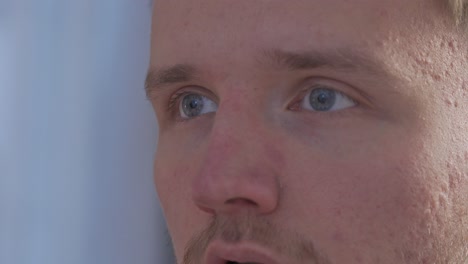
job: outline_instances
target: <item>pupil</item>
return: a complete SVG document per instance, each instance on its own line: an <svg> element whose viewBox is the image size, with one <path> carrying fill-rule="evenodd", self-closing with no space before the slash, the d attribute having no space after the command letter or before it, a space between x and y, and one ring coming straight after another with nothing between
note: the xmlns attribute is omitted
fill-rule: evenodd
<svg viewBox="0 0 468 264"><path fill-rule="evenodd" d="M192 108L197 108L198 104L198 101L192 100L194 101L191 101L189 105L190 107L190 108L194 109Z"/></svg>
<svg viewBox="0 0 468 264"><path fill-rule="evenodd" d="M194 94L190 94L186 96L185 96L182 101L182 110L187 117L194 117L200 114L204 106L202 96Z"/></svg>
<svg viewBox="0 0 468 264"><path fill-rule="evenodd" d="M319 95L317 99L318 99L318 102L323 104L326 103L329 98L327 94L323 94L323 93Z"/></svg>
<svg viewBox="0 0 468 264"><path fill-rule="evenodd" d="M318 111L327 111L331 109L334 105L336 100L336 96L335 91L334 91L330 89L319 88L312 91L309 99L311 107L315 110Z"/></svg>

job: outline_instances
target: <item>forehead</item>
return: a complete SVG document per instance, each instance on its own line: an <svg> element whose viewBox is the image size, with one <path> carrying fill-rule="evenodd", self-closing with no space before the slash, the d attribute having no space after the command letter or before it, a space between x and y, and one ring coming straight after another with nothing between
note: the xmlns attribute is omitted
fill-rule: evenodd
<svg viewBox="0 0 468 264"><path fill-rule="evenodd" d="M433 1L403 0L355 0L351 1L339 0L270 0L200 0L196 1L178 0L158 0L154 8L152 46L152 64L167 64L184 61L205 61L215 58L229 63L246 56L250 56L249 52L257 52L262 49L280 49L296 51L312 48L317 49L333 49L341 46L366 48L370 44L384 45L389 31L419 30L425 23L414 21L426 21L418 18L426 16L430 18L438 8Z"/></svg>
<svg viewBox="0 0 468 264"><path fill-rule="evenodd" d="M164 22L185 27L192 27L197 25L210 26L210 29L226 29L224 22L239 27L256 25L252 30L267 26L273 26L280 27L284 24L292 25L288 22L296 23L298 26L303 25L310 26L317 23L344 22L356 22L371 21L388 16L403 17L409 13L414 16L421 12L421 3L417 0L355 0L351 1L343 0L237 0L200 0L196 1L178 0L162 0L156 2L154 19L159 22ZM430 6L431 0L425 0L424 10Z"/></svg>

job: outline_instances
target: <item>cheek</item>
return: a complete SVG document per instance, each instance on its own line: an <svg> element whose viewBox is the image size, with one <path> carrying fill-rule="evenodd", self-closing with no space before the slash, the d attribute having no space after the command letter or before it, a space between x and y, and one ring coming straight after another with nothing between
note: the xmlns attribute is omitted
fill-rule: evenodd
<svg viewBox="0 0 468 264"><path fill-rule="evenodd" d="M356 145L354 140L347 138L347 142L354 146L359 146L359 149L342 147L335 148L336 152L325 149L314 150L302 148L298 153L307 158L285 162L290 165L282 175L289 175L284 192L285 203L291 206L288 215L298 215L297 219L309 219L305 225L299 221L293 224L309 231L312 237L317 237L321 247L331 250L330 255L343 256L345 251L349 253L348 257L357 252L366 252L367 257L394 253L381 251L393 247L403 249L403 244L414 248L423 247L424 241L438 228L438 224L444 221L446 184L446 177L440 173L436 160L432 158L431 150L425 148L423 142L414 138L394 136L400 133L391 133L378 140L369 136L367 142L374 142L373 144L362 142ZM353 254L350 248L356 249ZM341 142L344 147L346 142Z"/></svg>
<svg viewBox="0 0 468 264"><path fill-rule="evenodd" d="M181 259L184 253L185 244L189 241L193 234L198 231L193 227L203 227L206 221L193 204L191 195L189 182L194 170L193 165L196 159L189 159L180 155L181 151L174 150L168 147L166 143L160 143L158 147L154 165L154 179L156 188L161 204L173 244L176 256Z"/></svg>
<svg viewBox="0 0 468 264"><path fill-rule="evenodd" d="M174 205L181 206L184 204L188 204L191 200L190 194L191 180L196 172L197 166L200 162L204 139L205 131L198 130L194 130L189 127L184 130L194 131L194 133L189 135L182 129L173 129L166 131L160 133L154 165L154 178L158 194L163 205ZM175 206L171 206L166 209L170 210Z"/></svg>

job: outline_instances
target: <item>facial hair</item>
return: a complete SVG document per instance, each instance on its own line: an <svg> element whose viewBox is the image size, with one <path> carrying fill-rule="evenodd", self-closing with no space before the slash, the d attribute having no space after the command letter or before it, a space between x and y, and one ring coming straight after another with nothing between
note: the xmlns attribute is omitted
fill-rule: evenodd
<svg viewBox="0 0 468 264"><path fill-rule="evenodd" d="M279 255L298 263L319 264L330 264L327 258L317 252L312 241L306 239L298 233L280 228L263 217L251 214L247 214L240 216L228 216L214 215L208 227L191 239L187 245L182 264L202 264L207 247L212 241L219 240L229 244L235 244L243 242L247 242L254 243L269 249Z"/></svg>

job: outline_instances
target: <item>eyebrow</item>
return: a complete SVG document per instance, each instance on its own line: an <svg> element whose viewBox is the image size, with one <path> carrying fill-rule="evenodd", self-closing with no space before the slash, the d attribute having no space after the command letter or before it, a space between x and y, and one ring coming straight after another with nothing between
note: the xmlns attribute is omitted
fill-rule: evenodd
<svg viewBox="0 0 468 264"><path fill-rule="evenodd" d="M178 64L173 66L156 70L150 69L147 74L145 82L145 88L148 98L151 91L166 86L179 83L188 82L194 79L196 74L196 69L194 66L187 64Z"/></svg>
<svg viewBox="0 0 468 264"><path fill-rule="evenodd" d="M286 68L290 70L301 70L319 68L327 68L345 71L363 71L376 74L382 74L382 63L377 62L374 58L355 50L347 49L336 49L322 52L313 51L303 52L291 52L280 50L272 50L264 51L263 56L259 59L265 58L275 66L279 68Z"/></svg>
<svg viewBox="0 0 468 264"><path fill-rule="evenodd" d="M257 57L257 63L260 65L265 65L276 68L294 71L322 68L327 68L344 71L366 72L374 75L389 76L388 72L383 69L383 65L373 58L359 52L348 49L334 50L323 52L314 51L302 52L292 52L275 49L277 50L266 50ZM157 69L149 69L145 83L145 89L148 97L153 90L158 90L170 85L193 81L198 75L198 70L194 65L186 64L177 64L173 66Z"/></svg>

